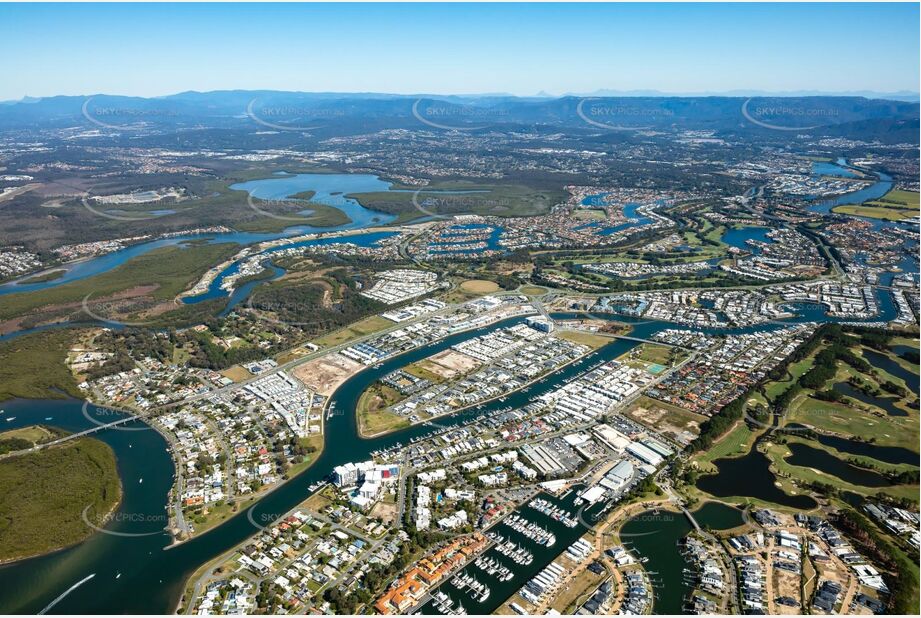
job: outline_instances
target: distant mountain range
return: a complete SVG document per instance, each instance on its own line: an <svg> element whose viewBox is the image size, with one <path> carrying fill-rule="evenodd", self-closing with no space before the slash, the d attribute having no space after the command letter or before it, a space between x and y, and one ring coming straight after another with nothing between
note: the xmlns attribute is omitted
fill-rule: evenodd
<svg viewBox="0 0 921 618"><path fill-rule="evenodd" d="M834 136L849 135L857 139L873 139L881 134L887 142L918 142L919 102L897 98L911 93L898 93L875 99L862 95L833 96L791 93L780 96L666 96L659 93L598 91L590 96L520 97L499 94L470 96L400 95L381 93L312 93L259 90L233 90L207 92L187 92L152 98L109 95L63 96L21 100L0 105L0 128L87 126L112 129L145 127L156 130L175 128L204 128L279 131L310 131L319 135L336 135L384 129L416 129L426 126L442 130L459 129L467 131L532 129L553 131L563 127L592 132L626 130L698 130L730 132L740 129L776 130Z"/></svg>
<svg viewBox="0 0 921 618"><path fill-rule="evenodd" d="M687 92L683 93L671 92L667 93L655 90L634 90L626 91L603 89L588 93L568 93L564 96L621 97L743 97L747 98L752 97L785 98L794 97L861 97L871 99L879 99L914 102L921 100L921 94L909 91L887 92L880 92L865 90L857 91L827 92L812 90L774 92L757 90L737 90L717 92ZM537 96L554 96L545 94Z"/></svg>

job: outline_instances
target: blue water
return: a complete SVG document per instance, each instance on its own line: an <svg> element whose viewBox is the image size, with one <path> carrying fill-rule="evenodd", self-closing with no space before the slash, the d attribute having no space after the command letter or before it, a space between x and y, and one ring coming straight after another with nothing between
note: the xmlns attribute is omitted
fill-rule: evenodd
<svg viewBox="0 0 921 618"><path fill-rule="evenodd" d="M720 240L728 245L753 254L757 255L761 253L761 248L750 245L745 241L751 240L769 243L773 241L766 235L772 230L762 227L744 227L740 228L731 228L726 231Z"/></svg>
<svg viewBox="0 0 921 618"><path fill-rule="evenodd" d="M860 176L851 170L846 168L846 162L843 158L839 158L835 164L824 162L813 162L812 169L814 176L832 176L850 178L857 178Z"/></svg>
<svg viewBox="0 0 921 618"><path fill-rule="evenodd" d="M280 232L264 233L233 232L220 234L188 235L140 243L102 256L54 267L67 271L60 277L51 281L32 283L20 283L36 274L32 273L16 280L0 285L0 295L47 289L103 273L113 269L133 258L162 247L181 245L192 240L210 243L235 243L244 246L256 243L304 234L357 229L374 225L384 225L394 220L395 216L364 208L353 199L346 198L344 194L390 190L390 184L373 175L365 174L302 174L298 175L284 175L232 185L231 189L247 191L254 197L262 199L284 199L301 192L311 190L317 192L311 200L341 209L350 219L350 223L333 227L318 227L307 225L291 226Z"/></svg>
<svg viewBox="0 0 921 618"><path fill-rule="evenodd" d="M339 226L323 228L311 228L312 231L336 231L388 224L394 220L397 216L368 209L362 206L355 200L345 196L357 193L386 192L391 190L391 184L372 174L296 174L249 181L232 185L229 189L246 191L254 198L265 200L282 200L305 191L315 191L309 201L334 207L340 210L351 219L349 223Z"/></svg>
<svg viewBox="0 0 921 618"><path fill-rule="evenodd" d="M319 238L296 242L282 244L268 249L261 254L269 258L274 254L286 249L310 246L317 246L341 243L349 243L361 247L372 247L384 239L394 236L398 232L372 232L368 233L342 236ZM220 288L224 278L239 271L240 262L234 262L219 274L212 282L207 292L200 295L184 298L183 302L187 304L193 304L207 300L226 297L228 293ZM234 292L234 296L239 298L233 304L238 304L244 297L237 294L250 291L259 281L255 281L245 284Z"/></svg>
<svg viewBox="0 0 921 618"><path fill-rule="evenodd" d="M427 245L432 255L464 255L478 252L480 250L457 250L453 247L480 241L467 241L461 239L469 231L492 227L494 229L485 240L487 250L501 250L502 248L499 242L504 229L500 226L475 223L451 226L442 232L441 237L446 241ZM450 240L453 235L457 240Z"/></svg>
<svg viewBox="0 0 921 618"><path fill-rule="evenodd" d="M623 210L624 216L631 220L624 223L613 226L604 227L598 231L599 235L610 235L629 228L648 224L652 222L652 218L638 216L637 210L641 204L631 202L625 204ZM587 196L579 203L583 206L596 207L610 205L604 200L608 193L599 193ZM584 229L594 227L601 227L603 222L594 221L578 227L576 229Z"/></svg>
<svg viewBox="0 0 921 618"><path fill-rule="evenodd" d="M883 172L877 172L879 180L863 189L845 194L834 198L820 198L807 206L807 210L814 213L831 214L833 208L840 205L860 204L864 202L878 199L890 191L893 186L892 178ZM869 222L873 225L873 229L878 229L897 226L897 223L882 220L848 215L860 220Z"/></svg>

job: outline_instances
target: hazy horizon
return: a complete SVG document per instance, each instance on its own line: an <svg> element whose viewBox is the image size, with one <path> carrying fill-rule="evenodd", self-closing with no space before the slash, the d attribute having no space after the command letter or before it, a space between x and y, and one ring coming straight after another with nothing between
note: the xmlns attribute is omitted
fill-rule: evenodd
<svg viewBox="0 0 921 618"><path fill-rule="evenodd" d="M918 94L919 90L918 4L662 4L552 4L408 5L172 4L0 5L0 17L7 26L0 53L15 60L0 70L0 100L98 93L150 97L190 91L271 90L299 92L470 95L496 92L527 98L541 93L590 95L599 91L655 91L674 96L704 96L738 92Z"/></svg>

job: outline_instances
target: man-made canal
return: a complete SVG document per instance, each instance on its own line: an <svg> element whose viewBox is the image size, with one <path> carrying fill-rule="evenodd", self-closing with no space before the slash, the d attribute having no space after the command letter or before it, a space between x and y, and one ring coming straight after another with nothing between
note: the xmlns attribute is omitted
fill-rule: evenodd
<svg viewBox="0 0 921 618"><path fill-rule="evenodd" d="M644 511L629 520L621 527L620 534L623 543L638 558L646 558L645 568L648 572L654 591L653 614L682 614L686 598L692 589L687 583L684 571L688 566L679 550L679 544L694 528L683 513L668 510ZM718 502L708 502L692 513L701 527L716 530L726 530L742 525L744 521L740 510Z"/></svg>

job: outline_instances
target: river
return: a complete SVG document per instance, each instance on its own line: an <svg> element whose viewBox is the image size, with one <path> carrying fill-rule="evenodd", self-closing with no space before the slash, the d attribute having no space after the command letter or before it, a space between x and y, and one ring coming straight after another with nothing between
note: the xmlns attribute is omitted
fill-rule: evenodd
<svg viewBox="0 0 921 618"><path fill-rule="evenodd" d="M261 233L239 232L181 236L138 243L104 255L53 267L53 270L66 270L62 276L54 280L34 283L25 283L34 273L0 285L0 295L47 289L107 272L123 264L128 260L162 247L181 245L191 242L224 243L235 243L243 246L300 235L345 231L392 223L396 216L364 208L355 200L344 196L355 193L390 191L390 184L371 174L300 174L278 176L235 184L230 189L247 192L254 198L281 200L306 191L315 191L312 201L338 208L351 220L346 224L329 227L317 227L309 225L298 225L287 227L280 232Z"/></svg>

